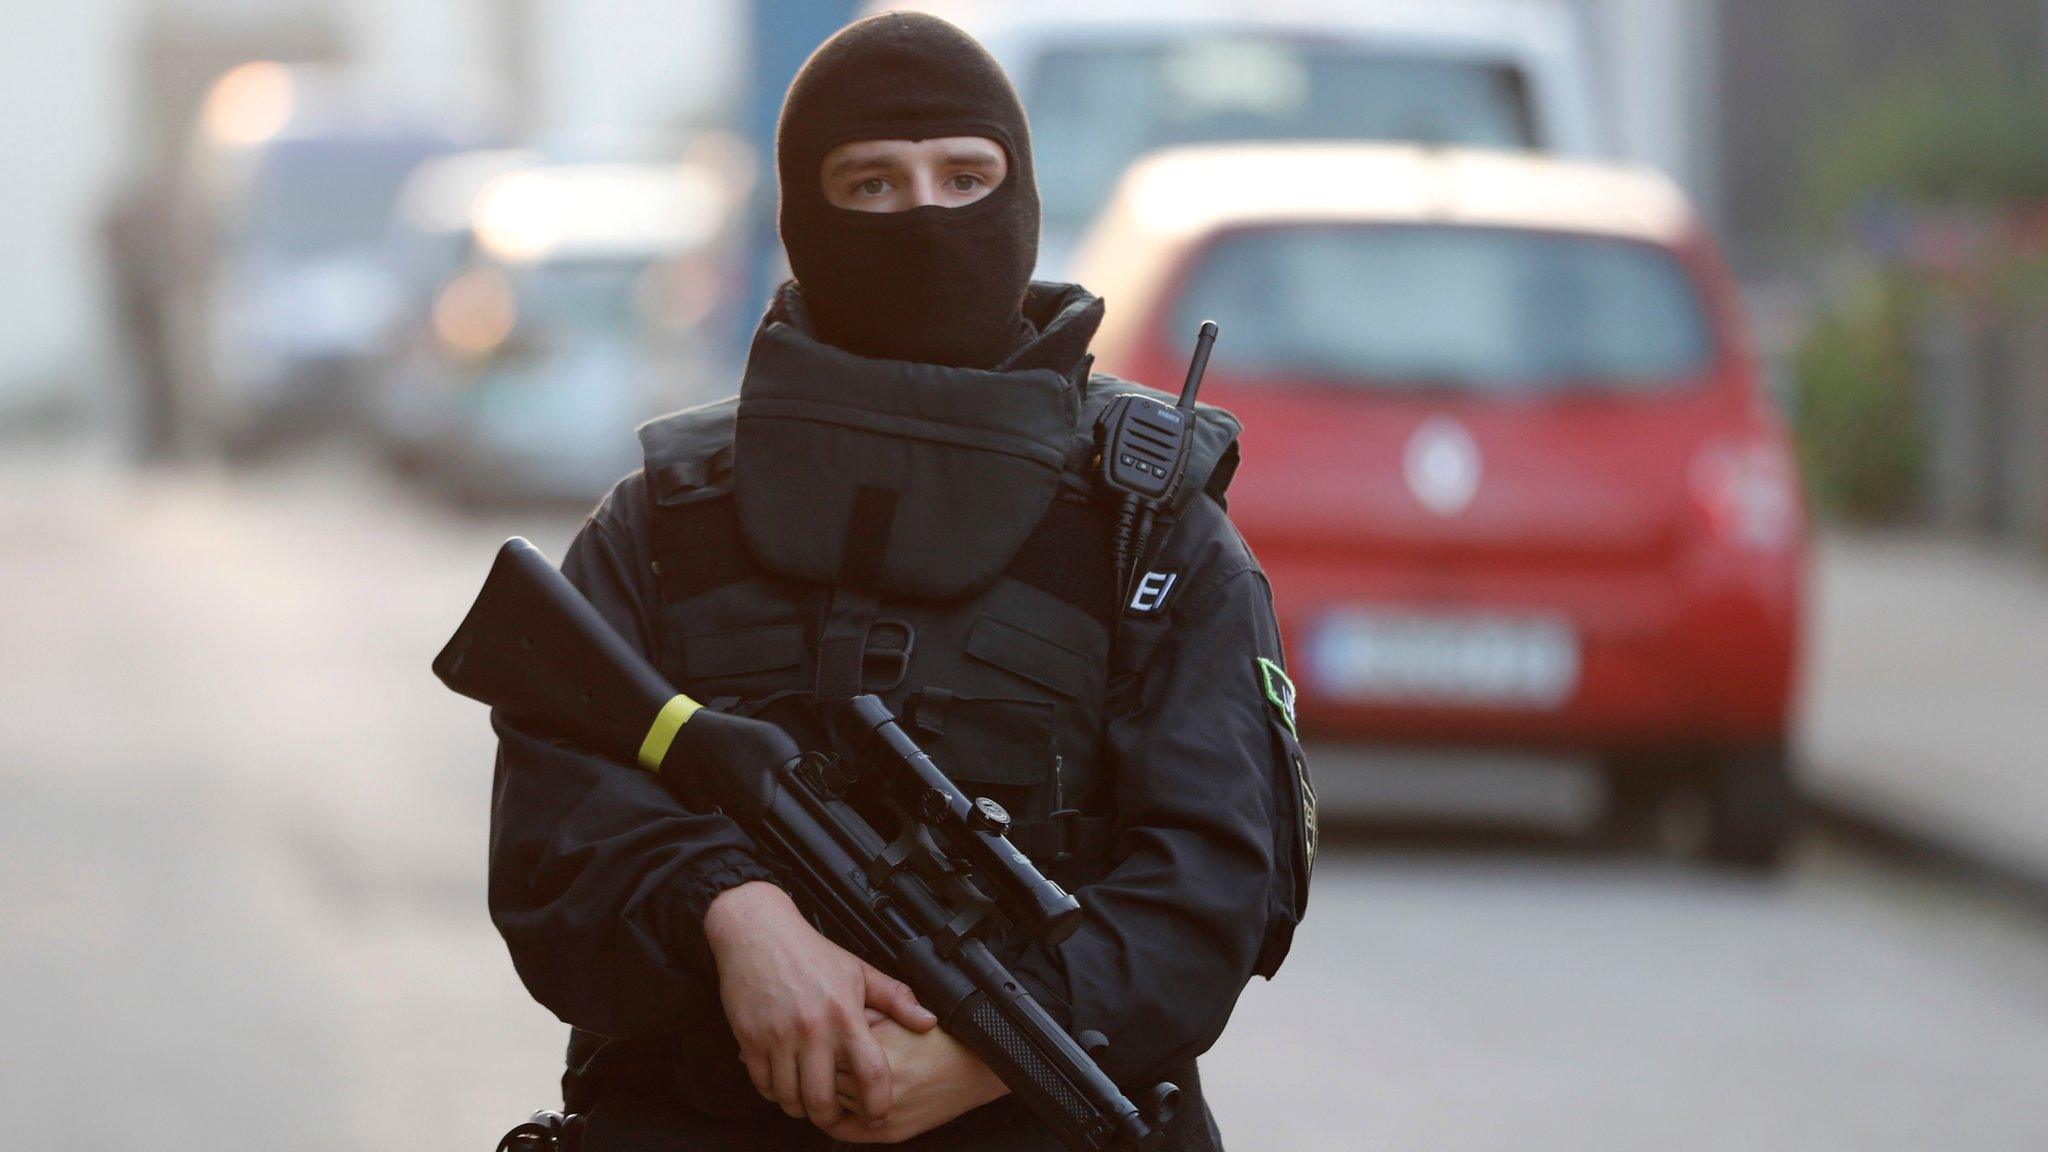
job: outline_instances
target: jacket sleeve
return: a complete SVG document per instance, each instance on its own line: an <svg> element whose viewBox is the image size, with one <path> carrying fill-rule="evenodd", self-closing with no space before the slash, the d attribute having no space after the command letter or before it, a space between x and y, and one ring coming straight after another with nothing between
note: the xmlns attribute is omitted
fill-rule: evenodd
<svg viewBox="0 0 2048 1152"><path fill-rule="evenodd" d="M714 896L747 880L772 879L743 830L724 816L691 812L670 795L652 774L522 727L495 711L491 720L500 740L493 790L488 896L492 916L532 997L568 1023L603 1035L626 1036L667 1031L718 1010L716 979L701 921ZM652 588L645 553L645 494L638 477L621 484L584 525L566 554L561 568L611 625L645 654L653 653Z"/></svg>
<svg viewBox="0 0 2048 1152"><path fill-rule="evenodd" d="M1076 891L1086 915L1075 935L1055 949L1029 947L1014 966L1028 984L1049 995L1048 1009L1073 1029L1097 1029L1111 1040L1101 1063L1111 1078L1130 1084L1156 1078L1204 1051L1219 1037L1238 996L1253 975L1269 933L1274 899L1294 900L1286 843L1276 842L1277 811L1288 794L1272 703L1260 688L1260 657L1279 664L1282 654L1267 582L1232 527L1214 506L1207 563L1189 566L1188 585L1142 674L1137 707L1107 724L1117 819L1113 867L1103 880Z"/></svg>

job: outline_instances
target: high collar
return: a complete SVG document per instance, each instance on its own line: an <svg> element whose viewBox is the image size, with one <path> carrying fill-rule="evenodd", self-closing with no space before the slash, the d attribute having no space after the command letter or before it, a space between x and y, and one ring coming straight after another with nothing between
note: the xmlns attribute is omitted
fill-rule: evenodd
<svg viewBox="0 0 2048 1152"><path fill-rule="evenodd" d="M1045 325L999 368L983 369L860 357L809 335L799 293L785 288L753 339L735 415L734 486L742 535L752 555L770 570L813 582L851 585L914 598L951 599L971 594L995 579L1043 518L1086 430L1082 425L1087 335L1100 315L1100 302L1080 289L1050 285L1030 302ZM1064 369L1036 365L1040 359L1060 362Z"/></svg>
<svg viewBox="0 0 2048 1152"><path fill-rule="evenodd" d="M1019 342L992 371L1001 372L1046 368L1059 373L1084 390L1089 362L1087 349L1104 317L1103 300L1077 284L1034 280L1027 289L1021 312L1029 331L1021 334ZM761 324L785 323L811 340L822 342L796 281L785 281L776 291Z"/></svg>

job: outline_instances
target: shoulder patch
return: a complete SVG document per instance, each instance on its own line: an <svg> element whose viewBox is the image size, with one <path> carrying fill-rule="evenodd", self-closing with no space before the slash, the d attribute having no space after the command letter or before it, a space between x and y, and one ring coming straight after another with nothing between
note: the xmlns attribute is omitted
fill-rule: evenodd
<svg viewBox="0 0 2048 1152"><path fill-rule="evenodd" d="M1147 615L1156 614L1164 609L1167 600L1177 584L1180 574L1177 569L1146 571L1132 586L1132 594L1125 607L1127 611Z"/></svg>
<svg viewBox="0 0 2048 1152"><path fill-rule="evenodd" d="M1262 689L1267 702L1275 709L1287 727L1289 734L1298 737L1296 725L1296 695L1294 686L1282 667L1277 662L1265 657L1258 657L1257 663Z"/></svg>

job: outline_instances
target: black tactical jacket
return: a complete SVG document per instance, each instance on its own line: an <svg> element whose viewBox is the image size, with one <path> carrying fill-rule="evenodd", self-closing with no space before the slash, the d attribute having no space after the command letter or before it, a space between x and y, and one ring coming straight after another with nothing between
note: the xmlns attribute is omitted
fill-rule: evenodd
<svg viewBox="0 0 2048 1152"><path fill-rule="evenodd" d="M1215 1042L1244 983L1279 966L1304 908L1314 849L1314 800L1298 745L1267 581L1224 512L1221 496L1235 462L1235 420L1206 408L1184 505L1164 519L1137 581L1119 596L1108 570L1108 506L1088 475L1089 428L1107 398L1136 387L1088 372L1084 351L1102 305L1077 287L1034 284L1026 312L1041 334L1006 365L1009 377L856 359L809 338L799 299L786 289L758 334L741 398L660 420L641 430L649 467L615 487L573 541L562 568L602 614L694 698L744 707L759 701L804 744L801 701L820 681L822 641L846 611L829 578L847 524L827 482L878 469L900 488L946 489L922 509L908 492L882 568L882 597L855 626L897 648L856 665L861 689L879 692L967 791L996 794L1021 822L1015 839L1085 906L1084 926L1060 947L1008 946L1006 959L1058 1020L1111 1038L1103 1069L1130 1088L1170 1077L1190 1092L1168 1147L1211 1148L1217 1141L1194 1079L1193 1059ZM820 1147L819 1135L754 1094L723 1018L701 918L717 893L775 871L730 819L688 809L650 775L493 717L501 741L491 833L490 909L529 992L574 1028L564 1092L572 1109L595 1109L593 1136L601 1149L699 1136L733 1148ZM1045 446L1046 482L1005 473L976 495L974 456L947 460L935 475L891 471L892 442L866 439L886 416L918 441L993 446L1019 460ZM1026 501L1014 532L974 521L979 506L1009 503L1027 486L1052 493ZM962 1126L1019 1130L1000 1102ZM960 399L1037 397L961 415ZM847 443L818 432L849 404Z"/></svg>

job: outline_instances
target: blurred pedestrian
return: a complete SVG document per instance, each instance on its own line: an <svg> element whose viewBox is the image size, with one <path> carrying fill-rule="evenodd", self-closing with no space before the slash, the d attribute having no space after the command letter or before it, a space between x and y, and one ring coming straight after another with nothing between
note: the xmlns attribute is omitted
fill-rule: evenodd
<svg viewBox="0 0 2048 1152"><path fill-rule="evenodd" d="M102 218L101 240L112 293L114 327L123 347L136 396L134 436L137 456L147 462L174 456L180 443L174 378L169 354L165 310L172 270L171 218L164 193L148 183L138 183L111 199Z"/></svg>

